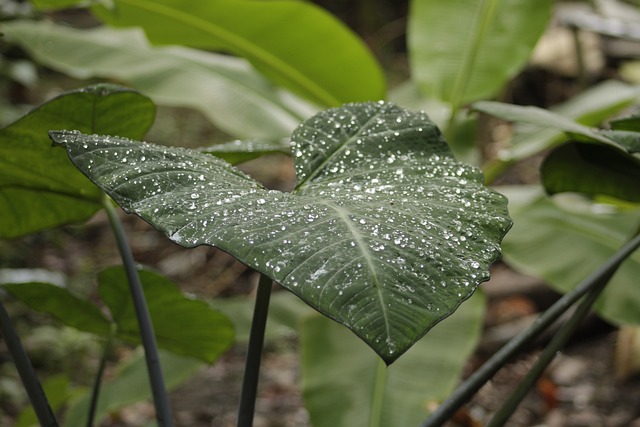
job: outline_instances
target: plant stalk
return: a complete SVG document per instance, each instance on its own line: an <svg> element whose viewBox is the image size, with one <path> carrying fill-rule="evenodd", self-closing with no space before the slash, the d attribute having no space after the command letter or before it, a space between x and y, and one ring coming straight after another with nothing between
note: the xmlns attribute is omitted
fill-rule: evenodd
<svg viewBox="0 0 640 427"><path fill-rule="evenodd" d="M138 322L143 346L156 413L156 419L159 427L172 427L173 424L170 407L163 376L153 327L135 262L122 225L110 200L105 194L103 204L107 212L122 259L127 277Z"/></svg>
<svg viewBox="0 0 640 427"><path fill-rule="evenodd" d="M499 370L507 363L509 359L519 352L523 347L534 339L547 328L583 296L591 290L599 285L602 279L613 274L620 264L640 246L640 235L636 235L632 240L627 243L602 266L556 302L537 319L527 330L515 337L494 354L490 359L458 387L432 414L420 427L434 427L443 425L465 403Z"/></svg>
<svg viewBox="0 0 640 427"><path fill-rule="evenodd" d="M248 347L238 412L237 427L251 427L253 423L260 367L266 327L272 285L272 281L268 276L261 274L258 285Z"/></svg>
<svg viewBox="0 0 640 427"><path fill-rule="evenodd" d="M104 346L95 380L93 385L92 392L87 419L87 427L92 427L94 423L99 400L99 396L102 380L106 366L109 353L112 347L114 336L114 332L112 327L112 331L107 338Z"/></svg>
<svg viewBox="0 0 640 427"><path fill-rule="evenodd" d="M41 426L46 427L58 427L58 423L35 372L28 356L17 334L6 309L0 298L0 329L4 340L11 355L22 382Z"/></svg>
<svg viewBox="0 0 640 427"><path fill-rule="evenodd" d="M589 312L591 308L615 272L611 270L610 274L603 276L596 286L587 294L569 320L560 329L546 347L536 362L519 384L509 398L494 415L487 427L499 427L504 425L511 416L553 359L570 338Z"/></svg>

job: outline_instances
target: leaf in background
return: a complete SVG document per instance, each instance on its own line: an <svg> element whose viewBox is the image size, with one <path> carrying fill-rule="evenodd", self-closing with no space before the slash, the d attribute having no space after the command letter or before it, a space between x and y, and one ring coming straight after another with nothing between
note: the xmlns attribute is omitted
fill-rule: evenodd
<svg viewBox="0 0 640 427"><path fill-rule="evenodd" d="M75 77L84 79L92 77L114 78L127 83L149 96L158 104L193 108L199 110L220 129L239 138L280 139L288 136L301 120L315 112L313 108L275 88L242 59L177 46L165 47L151 47L140 29L103 28L78 30L48 22L17 21L2 23L0 27L10 42L18 44L42 64Z"/></svg>
<svg viewBox="0 0 640 427"><path fill-rule="evenodd" d="M433 326L454 311L489 276L488 266L500 257L500 241L510 226L505 198L483 186L481 171L455 160L441 134L424 113L415 113L382 102L350 105L325 111L304 122L292 135L294 159L298 183L294 194L268 190L221 160L191 150L163 147L128 140L63 132L51 132L53 140L65 145L74 163L128 211L138 214L179 244L190 247L205 244L220 247L244 263L279 282L322 313L349 327L390 364Z"/></svg>
<svg viewBox="0 0 640 427"><path fill-rule="evenodd" d="M68 8L76 6L80 6L87 3L87 0L31 0L31 2L37 9L44 10L55 10Z"/></svg>
<svg viewBox="0 0 640 427"><path fill-rule="evenodd" d="M132 358L118 367L114 378L102 385L100 391L100 397L95 416L95 424L99 425L106 416L134 403L152 399L145 359L143 353L139 352ZM168 390L174 389L188 379L203 366L202 362L189 357L181 356L160 350L160 364L162 368L166 386ZM91 389L84 394L73 400L65 414L63 427L87 427L88 409L91 396Z"/></svg>
<svg viewBox="0 0 640 427"><path fill-rule="evenodd" d="M633 154L636 153L640 153L640 132L634 131L612 130L600 130L599 133L621 147L629 153Z"/></svg>
<svg viewBox="0 0 640 427"><path fill-rule="evenodd" d="M599 212L590 204L582 206L563 204L544 196L539 188L528 194L521 188L500 187L501 191L509 197L511 214L514 221L514 226L503 242L504 261L515 269L526 274L542 278L558 291L567 292L592 273L598 266L602 265L621 247L638 225L640 209L617 212ZM640 274L640 252L636 251L620 268L603 292L596 305L597 312L605 319L616 324L640 324L640 289L637 285Z"/></svg>
<svg viewBox="0 0 640 427"><path fill-rule="evenodd" d="M345 328L319 316L309 316L301 325L301 368L302 388L305 404L314 427L331 427L340 426L361 427L378 426L383 427L416 426L428 416L430 403L437 404L446 398L453 390L460 378L464 365L474 349L481 335L485 306L485 299L483 293L476 293L454 313L413 346L401 359L388 368L379 367L380 362L362 343L355 339Z"/></svg>
<svg viewBox="0 0 640 427"><path fill-rule="evenodd" d="M546 191L550 194L565 192L578 192L590 195L606 195L633 202L640 202L640 160L619 150L606 145L572 142L558 147L551 152L544 161L541 167L542 181Z"/></svg>
<svg viewBox="0 0 640 427"><path fill-rule="evenodd" d="M79 330L105 336L110 335L111 329L110 322L102 314L97 306L90 302L74 295L65 288L48 283L30 282L23 283L6 283L2 285L10 294L34 310L39 312L48 314L67 325Z"/></svg>
<svg viewBox="0 0 640 427"><path fill-rule="evenodd" d="M636 112L636 113L626 116L618 118L609 122L612 130L623 131L636 132L640 132L640 112Z"/></svg>
<svg viewBox="0 0 640 427"><path fill-rule="evenodd" d="M495 95L526 63L539 37L545 29L551 16L552 0L464 0L430 1L413 0L410 7L408 27L408 41L412 76L427 95L452 103L455 109L466 103Z"/></svg>
<svg viewBox="0 0 640 427"><path fill-rule="evenodd" d="M585 91L566 102L550 108L549 113L557 115L556 120L563 120L560 116L584 126L596 126L617 112L637 101L640 95L640 86L633 86L617 81L605 81ZM500 152L500 159L508 162L520 160L544 150L560 144L568 139L561 126L557 127L550 127L546 122L538 122L537 124L527 123L516 123L513 128L513 134L509 142L511 147ZM488 104L480 102L474 104L472 108L477 109L478 105L496 105L496 103ZM493 114L490 110L485 112ZM508 120L506 117L500 117Z"/></svg>
<svg viewBox="0 0 640 427"><path fill-rule="evenodd" d="M210 307L206 302L186 297L171 281L156 273L146 269L140 269L139 273L159 348L169 350L177 354L194 357L212 364L233 343L234 333L232 323L226 316ZM123 267L113 267L102 271L98 277L100 295L108 307L117 326L117 336L130 342L140 343L140 335L126 276Z"/></svg>
<svg viewBox="0 0 640 427"><path fill-rule="evenodd" d="M99 18L114 26L141 26L151 41L157 44L176 44L210 50L220 50L246 58L267 77L286 88L324 106L336 106L344 102L378 100L385 96L385 82L382 70L363 42L343 24L331 15L312 3L295 1L218 0L214 2L170 0L113 0L113 10L99 6L93 9Z"/></svg>
<svg viewBox="0 0 640 427"><path fill-rule="evenodd" d="M198 151L209 154L224 160L230 164L234 165L254 159L267 154L281 154L290 155L290 145L288 141L284 142L252 141L241 141L239 140L226 143L218 144L202 148Z"/></svg>
<svg viewBox="0 0 640 427"><path fill-rule="evenodd" d="M52 149L48 131L52 129L72 129L87 133L116 134L132 138L141 138L152 124L156 109L149 99L131 90L112 85L97 85L62 95L42 105L14 123L0 130L0 221L0 238L14 238L59 225L87 220L101 207L102 193L73 166L64 150Z"/></svg>

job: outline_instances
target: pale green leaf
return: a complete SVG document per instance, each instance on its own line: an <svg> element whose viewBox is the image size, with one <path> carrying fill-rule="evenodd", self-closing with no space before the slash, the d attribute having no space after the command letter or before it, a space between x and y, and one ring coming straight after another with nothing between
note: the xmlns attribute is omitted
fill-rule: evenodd
<svg viewBox="0 0 640 427"><path fill-rule="evenodd" d="M411 67L413 78L428 96L449 102L456 108L466 103L495 95L526 63L539 37L546 27L551 15L552 0L460 0L434 1L412 0L410 8L408 30L408 39Z"/></svg>
<svg viewBox="0 0 640 427"><path fill-rule="evenodd" d="M460 378L464 366L481 336L485 305L485 299L483 293L478 293L463 304L457 311L414 345L405 355L392 366L385 368L365 346L357 340L343 327L318 316L308 317L301 325L301 371L303 396L314 427L332 427L339 426L362 427L377 426L381 427L416 426L428 416L430 407L436 406L452 392Z"/></svg>

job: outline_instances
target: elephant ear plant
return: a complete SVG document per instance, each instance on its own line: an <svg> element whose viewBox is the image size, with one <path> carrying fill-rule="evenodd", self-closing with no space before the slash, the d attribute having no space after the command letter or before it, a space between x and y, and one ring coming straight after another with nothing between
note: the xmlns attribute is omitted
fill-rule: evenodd
<svg viewBox="0 0 640 427"><path fill-rule="evenodd" d="M88 135L73 131L50 131L50 135L56 144L64 145L73 163L126 211L135 213L168 236L173 241L186 247L209 245L220 248L261 273L239 414L239 425L251 425L260 355L272 281L278 282L320 312L348 327L390 365L437 323L452 313L489 276L488 267L500 257L500 242L511 225L504 197L483 186L483 176L478 169L455 160L439 131L424 113L411 112L390 103L379 102L347 105L320 113L302 123L290 138L297 183L292 193L270 190L222 160L204 152L155 145L112 136Z"/></svg>

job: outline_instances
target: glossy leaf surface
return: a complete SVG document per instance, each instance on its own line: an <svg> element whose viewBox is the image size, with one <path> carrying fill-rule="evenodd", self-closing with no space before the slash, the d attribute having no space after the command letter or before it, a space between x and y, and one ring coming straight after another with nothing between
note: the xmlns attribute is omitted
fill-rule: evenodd
<svg viewBox="0 0 640 427"><path fill-rule="evenodd" d="M74 167L63 150L52 149L48 131L52 129L73 129L88 133L117 134L133 138L141 138L152 124L155 114L155 107L149 99L131 90L111 85L98 85L62 95L42 105L14 123L0 130L0 221L0 237L13 238L47 228L88 219L101 207L102 193Z"/></svg>
<svg viewBox="0 0 640 427"><path fill-rule="evenodd" d="M94 8L97 16L113 26L141 26L152 42L158 44L182 45L210 50L219 50L246 58L265 75L277 83L321 105L336 106L344 102L377 100L384 97L385 89L384 76L379 66L362 41L343 24L318 6L305 2L284 0L276 1L241 0L192 1L172 0L113 0L114 10L103 7Z"/></svg>
<svg viewBox="0 0 640 427"><path fill-rule="evenodd" d="M607 145L572 142L561 146L553 150L546 158L541 166L542 181L548 193L553 194L563 192L578 192L590 195L606 195L633 202L640 202L640 159Z"/></svg>
<svg viewBox="0 0 640 427"><path fill-rule="evenodd" d="M301 324L301 372L303 396L314 427L327 427L342 426L361 427L378 426L383 427L416 426L429 415L429 406L435 406L451 393L459 380L464 366L481 336L486 299L482 293L476 293L473 297L463 303L458 310L419 341L400 359L386 369L367 348L343 327L320 316L307 317Z"/></svg>
<svg viewBox="0 0 640 427"><path fill-rule="evenodd" d="M84 79L96 77L116 79L130 85L153 99L157 104L197 109L221 130L238 138L261 138L272 139L288 137L300 121L313 113L310 107L292 95L277 89L243 59L177 46L152 47L140 29L119 29L106 27L80 30L44 21L15 21L0 24L0 28L9 42L17 44L30 53L39 63L77 78Z"/></svg>
<svg viewBox="0 0 640 427"><path fill-rule="evenodd" d="M528 275L540 277L558 291L567 292L588 276L616 252L637 228L640 215L639 209L618 212L604 209L574 199L544 197L540 188L528 192L521 188L499 188L509 197L511 214L515 225L503 242L504 260L512 267ZM616 324L640 324L640 289L637 285L640 274L640 252L636 251L622 265L604 290L596 305L597 312L605 319Z"/></svg>
<svg viewBox="0 0 640 427"><path fill-rule="evenodd" d="M465 103L495 95L520 68L525 65L539 37L546 27L551 15L552 0L463 0L431 1L413 0L411 4L408 27L408 38L412 75L427 96L453 103L455 109Z"/></svg>
<svg viewBox="0 0 640 427"><path fill-rule="evenodd" d="M500 256L500 241L510 226L504 197L484 187L481 171L455 160L441 134L424 113L414 113L386 103L352 104L323 112L304 122L294 133L292 149L298 183L293 194L269 190L221 160L194 151L150 145L124 139L54 131L51 138L66 146L73 162L127 211L136 213L183 246L212 245L225 250L249 266L273 278L322 313L348 326L389 364L473 293L478 283L488 279L488 266Z"/></svg>

